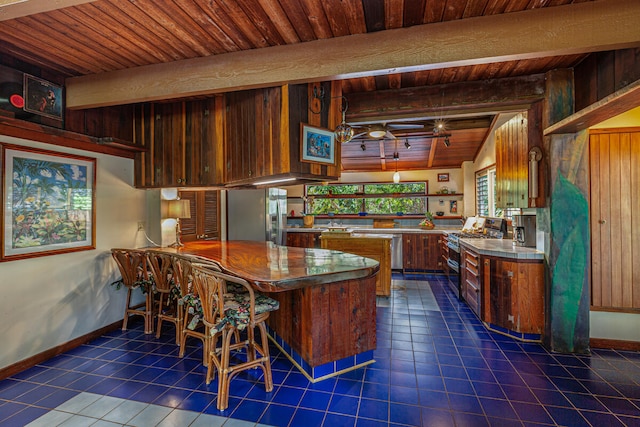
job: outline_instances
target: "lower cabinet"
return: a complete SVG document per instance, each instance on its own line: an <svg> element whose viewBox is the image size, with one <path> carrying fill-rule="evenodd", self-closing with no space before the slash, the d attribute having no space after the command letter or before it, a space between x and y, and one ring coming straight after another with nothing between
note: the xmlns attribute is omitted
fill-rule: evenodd
<svg viewBox="0 0 640 427"><path fill-rule="evenodd" d="M483 322L520 334L542 335L544 331L544 265L542 260L517 259L482 255L464 245L461 249L461 290L464 300Z"/></svg>
<svg viewBox="0 0 640 427"><path fill-rule="evenodd" d="M389 296L391 287L391 238L375 237L372 235L368 237L349 237L351 236L340 237L328 235L324 235L320 237L322 249L331 249L358 255L376 260L380 263L380 269L376 279L376 295L385 296Z"/></svg>
<svg viewBox="0 0 640 427"><path fill-rule="evenodd" d="M403 236L403 247L402 251L403 257L403 270L442 270L442 265L440 253L440 241L442 234L438 233L405 233Z"/></svg>
<svg viewBox="0 0 640 427"><path fill-rule="evenodd" d="M479 254L467 248L461 249L461 291L464 299L472 310L483 320L482 311L482 282L480 258Z"/></svg>
<svg viewBox="0 0 640 427"><path fill-rule="evenodd" d="M483 296L483 320L488 323L496 325L518 333L542 334L544 326L544 267L541 261L512 260L486 256L483 260L483 277L486 284Z"/></svg>
<svg viewBox="0 0 640 427"><path fill-rule="evenodd" d="M287 232L286 246L308 248L320 248L320 232Z"/></svg>

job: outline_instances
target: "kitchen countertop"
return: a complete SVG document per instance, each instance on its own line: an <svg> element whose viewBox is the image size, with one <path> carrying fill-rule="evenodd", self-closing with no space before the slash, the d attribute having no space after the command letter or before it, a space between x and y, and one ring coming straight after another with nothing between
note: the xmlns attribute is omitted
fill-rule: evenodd
<svg viewBox="0 0 640 427"><path fill-rule="evenodd" d="M390 228L367 228L355 226L353 227L347 227L347 229L356 233L385 234L412 233L435 234L447 232L459 231L459 227L439 227L437 226L433 229L429 230L418 227ZM285 232L323 232L329 230L329 226L324 227L320 226L317 226L308 228L300 227L287 227Z"/></svg>
<svg viewBox="0 0 640 427"><path fill-rule="evenodd" d="M380 233L360 232L363 230L358 230L358 232L348 233L350 232L330 232L322 233L321 238L350 238L381 239L393 239L393 234L385 233Z"/></svg>
<svg viewBox="0 0 640 427"><path fill-rule="evenodd" d="M534 248L517 246L513 245L513 240L509 239L490 239L468 238L461 238L459 241L461 245L465 246L483 255L524 260L544 260L544 252L538 250Z"/></svg>
<svg viewBox="0 0 640 427"><path fill-rule="evenodd" d="M185 243L183 248L161 248L162 251L198 256L218 262L224 272L241 277L263 292L280 292L312 286L328 284L342 281L363 279L371 276L379 271L379 263L374 260L352 254L331 250L279 246L269 242L245 241L197 241Z"/></svg>

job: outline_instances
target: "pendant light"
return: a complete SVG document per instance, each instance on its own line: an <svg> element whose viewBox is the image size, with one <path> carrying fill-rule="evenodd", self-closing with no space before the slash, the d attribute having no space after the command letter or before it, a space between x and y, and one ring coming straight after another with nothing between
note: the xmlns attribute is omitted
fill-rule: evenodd
<svg viewBox="0 0 640 427"><path fill-rule="evenodd" d="M399 154L397 150L397 139L395 142L395 151L393 155L393 158L395 162L395 172L393 175L393 182L395 183L399 183L400 181L400 175L398 171L398 166Z"/></svg>
<svg viewBox="0 0 640 427"><path fill-rule="evenodd" d="M348 108L348 103L344 95L342 98L343 102L341 105L342 118L342 122L337 126L334 132L336 140L340 143L346 143L350 142L354 135L354 129L350 125L346 123L346 112Z"/></svg>

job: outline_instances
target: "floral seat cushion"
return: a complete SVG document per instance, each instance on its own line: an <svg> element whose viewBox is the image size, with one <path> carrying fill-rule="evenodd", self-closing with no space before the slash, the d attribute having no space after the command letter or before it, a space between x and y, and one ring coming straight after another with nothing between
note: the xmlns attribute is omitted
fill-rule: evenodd
<svg viewBox="0 0 640 427"><path fill-rule="evenodd" d="M239 292L233 293L227 292L224 296L224 316L212 330L212 334L221 331L226 324L230 324L239 330L244 330L250 321L250 297L248 292ZM255 314L257 315L269 312L279 310L279 302L262 294L255 292Z"/></svg>

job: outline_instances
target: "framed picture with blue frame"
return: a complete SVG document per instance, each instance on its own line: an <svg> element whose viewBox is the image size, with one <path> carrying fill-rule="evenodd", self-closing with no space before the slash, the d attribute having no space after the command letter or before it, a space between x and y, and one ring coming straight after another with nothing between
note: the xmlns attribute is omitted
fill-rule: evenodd
<svg viewBox="0 0 640 427"><path fill-rule="evenodd" d="M329 165L335 165L335 136L334 132L328 129L313 126L303 123L301 125L301 161L305 162L326 164Z"/></svg>

